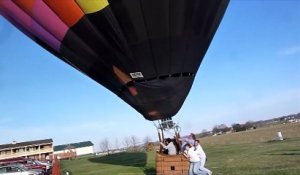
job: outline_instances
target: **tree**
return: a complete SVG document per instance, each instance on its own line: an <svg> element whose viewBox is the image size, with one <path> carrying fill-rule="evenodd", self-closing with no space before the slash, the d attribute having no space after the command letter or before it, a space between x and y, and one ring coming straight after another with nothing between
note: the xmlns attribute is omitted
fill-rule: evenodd
<svg viewBox="0 0 300 175"><path fill-rule="evenodd" d="M219 127L218 129L218 125L215 125L212 130L213 133L216 134L220 132Z"/></svg>
<svg viewBox="0 0 300 175"><path fill-rule="evenodd" d="M117 137L115 140L115 149L118 150L119 150L119 142Z"/></svg>
<svg viewBox="0 0 300 175"><path fill-rule="evenodd" d="M235 123L231 125L233 126L232 127L235 132L245 131L246 129L246 127L245 126L240 124Z"/></svg>
<svg viewBox="0 0 300 175"><path fill-rule="evenodd" d="M247 121L244 125L246 129L250 129L255 127L254 122L252 121Z"/></svg>
<svg viewBox="0 0 300 175"><path fill-rule="evenodd" d="M123 144L127 150L129 150L130 144L130 138L129 137L125 137L123 140Z"/></svg>
<svg viewBox="0 0 300 175"><path fill-rule="evenodd" d="M199 137L203 137L211 135L211 132L206 130L207 129L203 129L201 133L200 132Z"/></svg>
<svg viewBox="0 0 300 175"><path fill-rule="evenodd" d="M105 139L101 141L99 147L100 145L100 150L103 152L107 152L107 155L109 155L109 141L106 137Z"/></svg>
<svg viewBox="0 0 300 175"><path fill-rule="evenodd" d="M130 138L130 142L134 152L135 150L136 152L138 143L138 138L136 136L132 135Z"/></svg>
<svg viewBox="0 0 300 175"><path fill-rule="evenodd" d="M148 136L146 136L143 141L144 143L144 148L146 151L150 151L154 149L154 144L150 142L152 141L150 137Z"/></svg>
<svg viewBox="0 0 300 175"><path fill-rule="evenodd" d="M152 141L151 137L147 136L143 139L143 142L146 144L152 142Z"/></svg>
<svg viewBox="0 0 300 175"><path fill-rule="evenodd" d="M212 131L214 131L212 132L216 134L221 133L227 133L225 132L230 131L231 128L229 126L228 128L226 124L222 124L214 126Z"/></svg>

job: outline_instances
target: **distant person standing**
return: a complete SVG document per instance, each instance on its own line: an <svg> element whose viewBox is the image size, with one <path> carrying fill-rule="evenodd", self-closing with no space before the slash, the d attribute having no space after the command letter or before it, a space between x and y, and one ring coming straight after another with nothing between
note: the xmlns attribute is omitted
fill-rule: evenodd
<svg viewBox="0 0 300 175"><path fill-rule="evenodd" d="M167 138L166 141L166 146L164 143L160 142L160 143L164 149L168 150L168 155L176 155L177 153L176 147L175 146L172 140L173 139Z"/></svg>
<svg viewBox="0 0 300 175"><path fill-rule="evenodd" d="M200 142L199 140L195 140L195 146L194 144L195 149L194 149L200 160L200 170L205 172L209 175L213 174L212 173L212 171L204 167L206 162L206 158L207 158L205 153L201 145L200 146Z"/></svg>

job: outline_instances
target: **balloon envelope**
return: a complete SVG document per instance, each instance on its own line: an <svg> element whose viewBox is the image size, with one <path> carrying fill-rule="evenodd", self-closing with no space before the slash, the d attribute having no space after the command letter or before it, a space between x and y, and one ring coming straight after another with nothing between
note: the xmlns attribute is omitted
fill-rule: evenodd
<svg viewBox="0 0 300 175"><path fill-rule="evenodd" d="M148 120L156 120L174 116L182 106L192 86L196 73L225 12L229 0L96 0L92 1L80 0L0 0L0 13L24 33L51 53L99 83L117 95L139 112Z"/></svg>

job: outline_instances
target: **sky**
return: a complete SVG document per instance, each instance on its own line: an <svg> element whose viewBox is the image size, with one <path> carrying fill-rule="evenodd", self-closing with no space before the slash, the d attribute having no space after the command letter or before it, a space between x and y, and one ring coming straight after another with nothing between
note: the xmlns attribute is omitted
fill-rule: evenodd
<svg viewBox="0 0 300 175"><path fill-rule="evenodd" d="M300 1L296 0L231 0L223 19L205 56L197 74L192 88L181 109L173 118L174 122L178 123L181 128L181 135L186 135L191 132L199 133L205 130L211 130L215 125L224 124L230 126L234 123L244 123L248 121L264 120L300 112ZM28 38L0 16L0 144L8 144L15 140L19 142L53 138L54 145L73 143L90 140L94 143L96 151L101 141L109 139L111 148L117 145L121 146L124 138L134 136L141 142L148 136L154 141L158 140L157 133L154 123L149 121L110 91L105 88L52 55Z"/></svg>

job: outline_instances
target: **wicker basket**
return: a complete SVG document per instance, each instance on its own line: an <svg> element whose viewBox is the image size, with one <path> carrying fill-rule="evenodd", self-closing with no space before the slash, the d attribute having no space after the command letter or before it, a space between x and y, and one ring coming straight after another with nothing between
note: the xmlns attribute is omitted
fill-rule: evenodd
<svg viewBox="0 0 300 175"><path fill-rule="evenodd" d="M182 154L176 155L168 155L160 153L157 153L156 156L156 174L159 175L186 175L188 174L189 164L188 160Z"/></svg>

